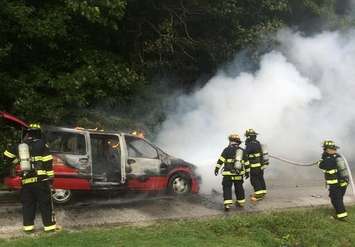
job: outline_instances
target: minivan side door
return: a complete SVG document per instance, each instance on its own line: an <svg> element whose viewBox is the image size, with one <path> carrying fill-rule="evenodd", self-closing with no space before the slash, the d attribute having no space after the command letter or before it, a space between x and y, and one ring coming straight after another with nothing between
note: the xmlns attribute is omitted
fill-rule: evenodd
<svg viewBox="0 0 355 247"><path fill-rule="evenodd" d="M89 134L87 131L64 128L50 127L46 127L44 130L45 139L49 146L50 152L56 155L66 162L65 163L71 167L79 169L79 174L85 177L92 178L91 158L90 154L91 152L89 142Z"/></svg>

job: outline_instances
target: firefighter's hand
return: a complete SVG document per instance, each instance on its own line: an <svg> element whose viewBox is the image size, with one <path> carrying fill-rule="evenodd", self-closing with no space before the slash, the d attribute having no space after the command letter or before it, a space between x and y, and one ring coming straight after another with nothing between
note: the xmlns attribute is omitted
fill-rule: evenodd
<svg viewBox="0 0 355 247"><path fill-rule="evenodd" d="M219 169L217 168L215 168L214 172L215 176L217 176L219 172Z"/></svg>

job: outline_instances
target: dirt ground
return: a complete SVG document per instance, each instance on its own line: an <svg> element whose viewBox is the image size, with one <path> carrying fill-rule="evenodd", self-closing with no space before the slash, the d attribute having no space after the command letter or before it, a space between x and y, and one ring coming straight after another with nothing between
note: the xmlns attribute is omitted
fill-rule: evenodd
<svg viewBox="0 0 355 247"><path fill-rule="evenodd" d="M167 219L174 220L190 218L196 218L211 217L234 214L245 212L278 210L282 208L305 207L310 207L330 204L327 191L323 185L323 180L311 181L295 182L275 180L268 180L268 194L266 198L256 204L251 203L248 199L244 209L234 209L227 213L223 212L221 186L217 186L212 189L210 193L206 193L179 198L165 195L130 194L120 195L98 195L82 196L78 198L76 202L70 205L55 207L56 214L57 222L66 229L73 230L95 226L120 225L147 225L160 220ZM22 221L21 208L19 201L18 194L11 192L0 192L0 238L7 238L21 236ZM346 204L354 204L355 200L349 185L345 199ZM38 233L42 233L42 224L40 215L37 215L36 222L36 228ZM249 182L246 182L246 194L247 200L251 192Z"/></svg>

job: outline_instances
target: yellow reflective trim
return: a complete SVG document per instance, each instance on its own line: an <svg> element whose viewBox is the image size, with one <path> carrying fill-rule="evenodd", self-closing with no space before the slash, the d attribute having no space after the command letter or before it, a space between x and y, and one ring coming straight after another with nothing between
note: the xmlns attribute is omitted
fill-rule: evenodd
<svg viewBox="0 0 355 247"><path fill-rule="evenodd" d="M230 179L235 180L242 180L242 176L232 176L232 178Z"/></svg>
<svg viewBox="0 0 355 247"><path fill-rule="evenodd" d="M31 226L23 226L23 230L26 231L30 231L34 230L34 225L29 225Z"/></svg>
<svg viewBox="0 0 355 247"><path fill-rule="evenodd" d="M38 170L36 171L37 175L47 175L47 171L45 170Z"/></svg>
<svg viewBox="0 0 355 247"><path fill-rule="evenodd" d="M14 158L17 156L13 154L7 150L5 150L4 153L5 156L9 158Z"/></svg>
<svg viewBox="0 0 355 247"><path fill-rule="evenodd" d="M337 218L342 218L348 216L347 212L342 213L338 214L337 213Z"/></svg>
<svg viewBox="0 0 355 247"><path fill-rule="evenodd" d="M341 182L340 185L342 187L347 186L349 184L346 182Z"/></svg>
<svg viewBox="0 0 355 247"><path fill-rule="evenodd" d="M326 183L329 184L334 184L338 183L338 179L334 179L332 180L326 180Z"/></svg>
<svg viewBox="0 0 355 247"><path fill-rule="evenodd" d="M45 162L53 159L52 155L49 155L45 156L35 156L30 159L33 161L41 161Z"/></svg>
<svg viewBox="0 0 355 247"><path fill-rule="evenodd" d="M13 164L17 164L19 161L17 158L12 161Z"/></svg>
<svg viewBox="0 0 355 247"><path fill-rule="evenodd" d="M257 195L262 194L266 194L267 192L267 190L258 190L260 191L255 191L256 196Z"/></svg>
<svg viewBox="0 0 355 247"><path fill-rule="evenodd" d="M33 183L37 182L37 177L33 177L31 178L27 178L22 180L22 184L26 184Z"/></svg>
<svg viewBox="0 0 355 247"><path fill-rule="evenodd" d="M218 169L223 165L219 164L216 164L215 168L219 168Z"/></svg>
<svg viewBox="0 0 355 247"><path fill-rule="evenodd" d="M231 163L235 161L235 159L227 159L226 161L227 163Z"/></svg>
<svg viewBox="0 0 355 247"><path fill-rule="evenodd" d="M261 166L261 164L260 163L257 163L249 165L252 167L250 168L256 168Z"/></svg>
<svg viewBox="0 0 355 247"><path fill-rule="evenodd" d="M237 200L238 203L245 203L247 201L244 199L240 200Z"/></svg>
<svg viewBox="0 0 355 247"><path fill-rule="evenodd" d="M256 153L254 154L249 154L248 156L249 158L260 157L261 155L261 153Z"/></svg>
<svg viewBox="0 0 355 247"><path fill-rule="evenodd" d="M235 175L235 173L231 173L230 171L224 171L223 170L222 175Z"/></svg>
<svg viewBox="0 0 355 247"><path fill-rule="evenodd" d="M224 205L229 204L233 204L233 200L224 200Z"/></svg>
<svg viewBox="0 0 355 247"><path fill-rule="evenodd" d="M54 171L47 171L47 176L54 176Z"/></svg>
<svg viewBox="0 0 355 247"><path fill-rule="evenodd" d="M56 224L49 226L45 226L44 229L44 231L49 231L57 229L56 228Z"/></svg>
<svg viewBox="0 0 355 247"><path fill-rule="evenodd" d="M333 169L331 170L324 170L324 173L331 174L335 174L338 170L337 169Z"/></svg>
<svg viewBox="0 0 355 247"><path fill-rule="evenodd" d="M223 156L222 156L218 159L224 163L226 160Z"/></svg>
<svg viewBox="0 0 355 247"><path fill-rule="evenodd" d="M42 159L43 162L45 162L53 159L52 155L46 155L48 156L43 156Z"/></svg>
<svg viewBox="0 0 355 247"><path fill-rule="evenodd" d="M42 127L38 124L30 124L29 127L31 128L35 128L39 129Z"/></svg>
<svg viewBox="0 0 355 247"><path fill-rule="evenodd" d="M31 156L31 161L35 162L36 161L42 161L42 158L44 157L40 156L33 156L32 158Z"/></svg>
<svg viewBox="0 0 355 247"><path fill-rule="evenodd" d="M250 172L250 168L248 168L244 171L249 172Z"/></svg>

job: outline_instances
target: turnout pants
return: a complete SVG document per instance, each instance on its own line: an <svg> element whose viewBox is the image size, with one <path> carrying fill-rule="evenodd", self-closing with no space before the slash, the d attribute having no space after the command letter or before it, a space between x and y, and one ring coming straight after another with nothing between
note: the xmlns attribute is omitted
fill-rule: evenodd
<svg viewBox="0 0 355 247"><path fill-rule="evenodd" d="M332 204L336 212L336 217L339 218L343 218L347 216L347 213L343 202L343 198L345 194L347 187L348 186L340 186L339 184L335 184L333 185L329 185L329 196Z"/></svg>
<svg viewBox="0 0 355 247"><path fill-rule="evenodd" d="M34 222L36 214L36 209L38 205L41 212L42 220L44 226L44 230L47 231L53 230L56 228L55 215L54 217L53 205L49 183L48 181L39 182L23 185L21 192L21 198L23 209L23 225L25 231L32 231L34 228Z"/></svg>
<svg viewBox="0 0 355 247"><path fill-rule="evenodd" d="M233 204L232 195L232 186L234 185L235 192L236 198L236 202L240 205L244 203L245 203L245 194L243 186L243 180L242 176L235 176L230 175L226 176L223 176L222 184L223 188L223 192L224 204L226 206Z"/></svg>
<svg viewBox="0 0 355 247"><path fill-rule="evenodd" d="M256 198L260 198L264 197L267 192L264 177L264 171L259 167L255 168L251 168L250 171L250 180L255 192L255 196Z"/></svg>

